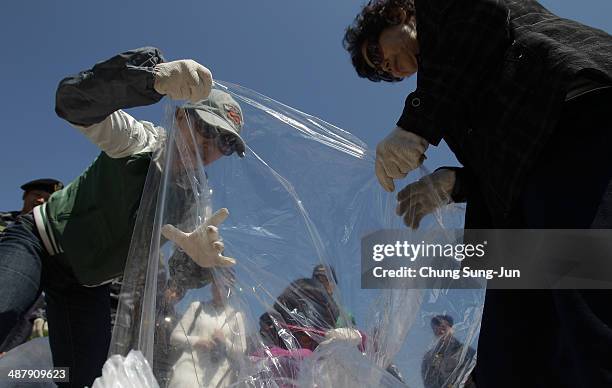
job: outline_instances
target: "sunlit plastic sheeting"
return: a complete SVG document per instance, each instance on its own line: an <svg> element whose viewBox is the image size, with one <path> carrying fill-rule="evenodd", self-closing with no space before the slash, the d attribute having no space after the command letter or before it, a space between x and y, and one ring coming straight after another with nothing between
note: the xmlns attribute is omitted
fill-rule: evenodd
<svg viewBox="0 0 612 388"><path fill-rule="evenodd" d="M148 363L140 351L130 351L126 357L115 355L109 358L103 366L102 375L95 380L92 388L121 388L125 387L134 388L157 388L159 387Z"/></svg>
<svg viewBox="0 0 612 388"><path fill-rule="evenodd" d="M336 342L328 345L324 343L318 347L313 356L306 360L301 367L298 386L309 387L401 387L406 385L387 371L377 366L368 358L364 356L360 349L345 342Z"/></svg>
<svg viewBox="0 0 612 388"><path fill-rule="evenodd" d="M241 134L247 145L246 157L226 156L204 166L202 162L210 160L202 152L203 132L197 120L177 121L177 107L167 108L167 145L158 152L149 174L130 251L110 354L126 354L129 349L141 349L151 364L160 386L179 387L245 386L256 387L331 386L423 386L423 377L434 374L453 386L466 376L474 362L473 351L478 335L483 299L483 290L361 290L360 246L362 236L379 229L404 227L395 213L395 195L385 193L375 180L372 154L361 140L339 128L240 86L217 82L217 88L231 94L242 108L245 124ZM191 233L216 210L228 207L230 217L218 227L225 246L224 255L235 258L238 263L232 269L212 270L199 267L186 254L159 235L162 225L170 224ZM423 220L420 228L445 229L461 227L462 209L452 205ZM454 317L444 335L436 336L430 322L440 314ZM423 362L431 350L439 357L455 357L458 361L441 364ZM445 344L454 338L452 352Z"/></svg>

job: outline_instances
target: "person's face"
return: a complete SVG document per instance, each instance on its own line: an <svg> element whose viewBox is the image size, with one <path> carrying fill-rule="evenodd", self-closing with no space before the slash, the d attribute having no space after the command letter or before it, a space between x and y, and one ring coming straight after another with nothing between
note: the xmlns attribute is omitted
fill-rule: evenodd
<svg viewBox="0 0 612 388"><path fill-rule="evenodd" d="M224 156L217 146L214 138L206 138L197 132L194 128L193 132L190 127L190 124L185 114L184 110L181 109L177 116L178 127L181 132L182 137L185 141L191 155L195 159L198 154L200 159L200 160L205 166L210 164Z"/></svg>
<svg viewBox="0 0 612 388"><path fill-rule="evenodd" d="M164 293L165 299L167 303L173 303L181 299L181 295L178 290L172 287L166 289Z"/></svg>
<svg viewBox="0 0 612 388"><path fill-rule="evenodd" d="M23 198L23 207L22 212L27 213L31 211L34 207L42 204L47 201L51 194L45 191L41 190L30 190L25 192Z"/></svg>
<svg viewBox="0 0 612 388"><path fill-rule="evenodd" d="M433 326L433 331L435 336L438 337L446 336L450 334L452 334L452 328L449 324L449 323L443 320L438 324Z"/></svg>
<svg viewBox="0 0 612 388"><path fill-rule="evenodd" d="M390 26L384 29L380 34L377 41L378 45L371 46L370 50L367 49L369 42L365 42L362 51L367 61L372 67L377 68L392 75L397 78L403 78L411 76L418 71L417 56L419 53L419 47L413 22L407 22L404 17L399 24ZM378 53L375 55L368 55L368 53ZM374 57L378 57L377 61Z"/></svg>
<svg viewBox="0 0 612 388"><path fill-rule="evenodd" d="M318 275L316 275L316 279L323 285L327 292L331 295L333 295L334 288L332 283L328 280L327 276L320 274Z"/></svg>
<svg viewBox="0 0 612 388"><path fill-rule="evenodd" d="M218 282L213 282L211 291L212 293L213 302L217 305L224 305L229 297L230 295L230 285L219 284Z"/></svg>
<svg viewBox="0 0 612 388"><path fill-rule="evenodd" d="M318 345L318 343L311 337L306 333L304 332L298 331L293 333L293 335L297 341L300 347L304 349L309 349L314 351Z"/></svg>
<svg viewBox="0 0 612 388"><path fill-rule="evenodd" d="M272 334L274 329L274 325L268 324L263 324L259 326L261 327L260 328L259 332L262 337L265 338L271 339L272 338Z"/></svg>
<svg viewBox="0 0 612 388"><path fill-rule="evenodd" d="M196 137L200 139L198 139L198 148L204 151L200 151L201 160L204 165L208 165L219 159L224 156L218 148L214 139L208 139L196 134Z"/></svg>

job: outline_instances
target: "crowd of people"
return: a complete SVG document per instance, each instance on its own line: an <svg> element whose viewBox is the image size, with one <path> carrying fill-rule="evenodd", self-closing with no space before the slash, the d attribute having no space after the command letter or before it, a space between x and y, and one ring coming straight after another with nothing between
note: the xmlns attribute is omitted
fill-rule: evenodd
<svg viewBox="0 0 612 388"><path fill-rule="evenodd" d="M416 90L409 94L396 126L376 147L375 173L383 189L395 192L395 180L401 179L422 164L428 147L444 140L463 166L442 168L397 192L397 214L409 227L418 228L423 217L450 202L467 202L465 228L604 229L612 228L612 125L606 114L612 100L612 37L606 32L554 15L534 0L373 0L365 5L345 34L344 45L359 76L373 81L397 82L418 73ZM54 179L40 179L23 184L23 210L0 215L0 351L8 351L32 337L48 334L55 367L70 367L70 381L58 385L78 387L92 385L107 357L111 335L111 282L123 274L148 171L164 169L155 157L169 142L167 129L133 118L125 109L157 103L165 96L185 102L174 111L175 128L186 141L183 151L204 167L234 154L245 158L246 145L241 133L245 121L240 105L227 93L214 88L211 70L192 60L166 61L158 48L145 47L116 55L58 83L55 111L102 150L90 167L66 186ZM290 379L298 374L301 362L330 341L346 341L362 352L366 342L353 317L334 300L336 275L331 267L317 266L310 277L293 281L259 319L259 333L268 350L265 354L249 348L244 313L228 302L235 279L229 268L239 260L225 255L219 227L229 215L228 209L219 209L191 232L168 223L160 230L164 239L175 244L183 262L192 267L189 284L174 275L163 281L167 317L176 317L175 305L190 290L210 284L213 299L193 301L179 319L172 318L158 328L160 341L165 341L168 354L152 367L160 380L170 387L230 385L236 378L234 364L249 355L249 361ZM469 362L476 351L460 343L453 335L453 317L442 314L431 319L436 342L423 359L422 375L425 386L534 387L603 387L612 385L612 317L609 307L609 290L487 290L475 368ZM403 381L394 364L389 364L387 370Z"/></svg>

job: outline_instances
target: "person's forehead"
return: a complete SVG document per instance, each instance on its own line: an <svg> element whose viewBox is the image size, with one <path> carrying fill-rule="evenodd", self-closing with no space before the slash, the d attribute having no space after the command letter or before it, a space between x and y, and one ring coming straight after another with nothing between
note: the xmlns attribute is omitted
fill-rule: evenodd
<svg viewBox="0 0 612 388"><path fill-rule="evenodd" d="M432 322L431 326L434 328L437 328L446 326L450 326L450 323L443 319L439 319L439 320Z"/></svg>
<svg viewBox="0 0 612 388"><path fill-rule="evenodd" d="M367 65L373 69L376 69L376 67L372 62L368 55L368 50L369 46L375 47L373 46L375 45L371 43L369 39L365 39L361 47L361 54Z"/></svg>
<svg viewBox="0 0 612 388"><path fill-rule="evenodd" d="M215 288L221 289L225 289L230 288L234 285L235 281L236 280L230 279L213 279L212 284Z"/></svg>
<svg viewBox="0 0 612 388"><path fill-rule="evenodd" d="M44 196L49 195L50 195L50 193L44 190L34 189L32 190L30 190L26 191L26 195Z"/></svg>

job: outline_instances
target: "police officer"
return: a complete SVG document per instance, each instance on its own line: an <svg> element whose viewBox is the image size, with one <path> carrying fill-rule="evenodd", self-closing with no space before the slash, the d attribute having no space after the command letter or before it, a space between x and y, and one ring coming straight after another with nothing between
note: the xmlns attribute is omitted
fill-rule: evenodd
<svg viewBox="0 0 612 388"><path fill-rule="evenodd" d="M63 189L63 183L55 179L46 178L48 179L37 179L26 183L21 186L21 188L24 192L22 197L23 201L22 211L0 212L0 232L2 232L5 228L16 220L17 216L28 213L36 206L45 202L54 192Z"/></svg>
<svg viewBox="0 0 612 388"><path fill-rule="evenodd" d="M19 318L10 333L0 345L0 353L4 353L17 346L25 342L31 337L43 336L45 331L46 321L46 314L44 306L44 297L41 295L34 304L23 316ZM33 180L22 185L21 188L24 192L22 197L23 201L22 211L0 212L0 234L7 227L15 221L19 215L27 214L36 206L46 202L53 193L63 188L63 183L55 179L46 178Z"/></svg>
<svg viewBox="0 0 612 388"><path fill-rule="evenodd" d="M448 315L437 315L431 319L431 326L433 333L437 339L435 346L425 354L421 366L421 372L423 380L423 385L427 388L452 387L459 386L458 378L469 369L469 365L473 360L475 353L474 349L461 343L454 335L453 327L454 319ZM465 382L464 388L476 388L475 384L471 376Z"/></svg>

